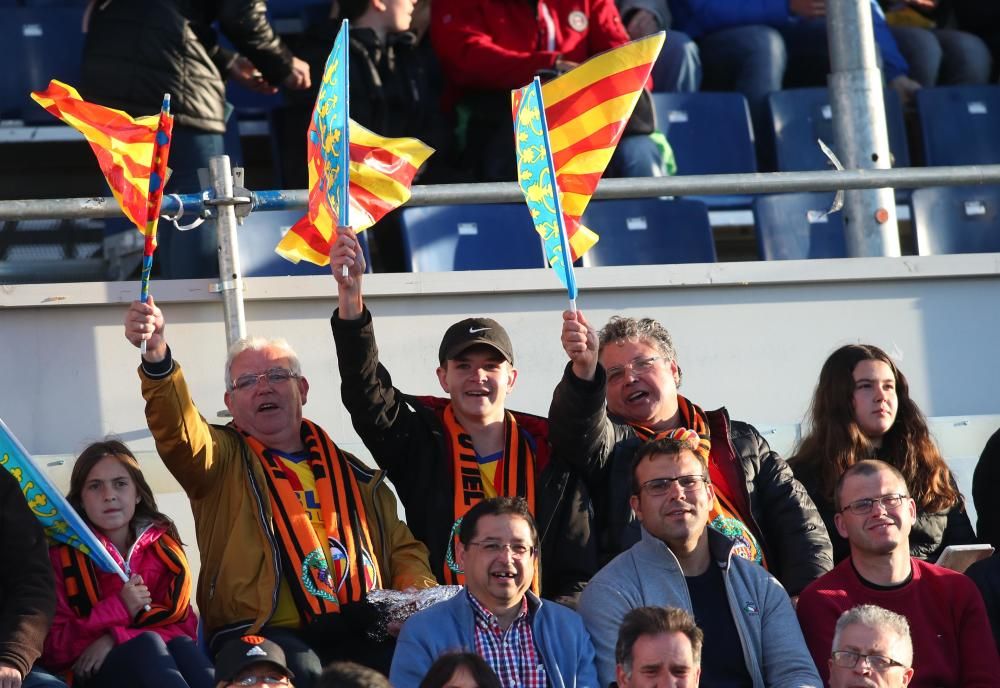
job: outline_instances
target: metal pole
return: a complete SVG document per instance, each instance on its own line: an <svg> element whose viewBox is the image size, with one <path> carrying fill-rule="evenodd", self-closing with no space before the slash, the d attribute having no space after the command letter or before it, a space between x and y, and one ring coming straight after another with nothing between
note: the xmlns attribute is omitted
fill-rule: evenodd
<svg viewBox="0 0 1000 688"><path fill-rule="evenodd" d="M214 196L212 203L216 208L220 282L212 288L221 292L223 302L227 344L227 348L240 339L246 336L246 325L243 298L243 284L238 247L237 230L237 221L233 203L234 185L229 156L213 156L208 163Z"/></svg>
<svg viewBox="0 0 1000 688"><path fill-rule="evenodd" d="M831 68L829 82L835 139L844 166L849 169L887 169L891 166L881 73L877 67L870 0L830 0L827 4L827 28ZM893 190L888 188L846 191L844 210L844 222L848 256L901 256Z"/></svg>

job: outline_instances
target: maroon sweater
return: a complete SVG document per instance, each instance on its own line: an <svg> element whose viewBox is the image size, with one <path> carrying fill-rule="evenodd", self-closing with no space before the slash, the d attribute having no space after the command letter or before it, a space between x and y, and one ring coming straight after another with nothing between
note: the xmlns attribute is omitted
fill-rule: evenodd
<svg viewBox="0 0 1000 688"><path fill-rule="evenodd" d="M1000 674L1000 658L994 645L982 597L972 582L961 574L914 558L912 580L898 589L881 590L870 587L862 581L847 558L826 574L809 585L801 594L797 607L797 614L809 649L825 683L829 680L828 659L831 653L835 624L841 613L859 604L874 604L903 615L909 621L914 652L912 688L995 688Z"/></svg>

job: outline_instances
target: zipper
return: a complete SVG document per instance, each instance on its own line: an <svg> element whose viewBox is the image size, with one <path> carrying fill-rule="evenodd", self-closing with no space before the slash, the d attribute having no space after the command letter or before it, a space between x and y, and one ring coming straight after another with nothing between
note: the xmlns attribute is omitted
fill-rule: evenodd
<svg viewBox="0 0 1000 688"><path fill-rule="evenodd" d="M275 581L272 593L272 604L264 624L272 618L277 607L282 572L278 548L272 531L267 521L263 505L263 498L258 485L253 475L251 465L247 456L249 448L241 436L241 453L244 461L244 465L256 503L258 519L269 544L275 573Z"/></svg>
<svg viewBox="0 0 1000 688"><path fill-rule="evenodd" d="M732 562L732 549L729 550L726 568L723 571L724 585L731 614L736 625L743 653L745 664L753 670L752 680L755 687L762 685L758 679L763 679L763 672L758 664L756 656L749 652L746 636L745 623L742 610L738 602L734 601L732 588L730 582L730 573ZM717 565L713 556L711 565ZM763 615L763 607L758 612Z"/></svg>

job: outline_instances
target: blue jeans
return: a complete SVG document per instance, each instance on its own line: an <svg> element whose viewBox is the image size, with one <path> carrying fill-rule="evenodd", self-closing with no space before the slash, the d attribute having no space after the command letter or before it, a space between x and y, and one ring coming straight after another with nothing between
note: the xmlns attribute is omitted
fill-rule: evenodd
<svg viewBox="0 0 1000 688"><path fill-rule="evenodd" d="M36 666L24 678L22 682L22 688L67 688L67 684L52 674Z"/></svg>
<svg viewBox="0 0 1000 688"><path fill-rule="evenodd" d="M690 37L678 31L668 30L663 48L652 69L653 90L657 92L696 92L701 88L702 68L698 46Z"/></svg>
<svg viewBox="0 0 1000 688"><path fill-rule="evenodd" d="M96 676L86 681L77 681L73 683L84 688L214 688L214 669L211 662L192 639L187 637L178 637L166 642L155 632L145 632L120 645L115 646L107 656Z"/></svg>
<svg viewBox="0 0 1000 688"><path fill-rule="evenodd" d="M928 87L944 85L986 84L989 80L991 67L990 52L983 40L973 34L960 31L939 29L933 30L910 27L891 27L890 30L901 52L911 67L909 76L922 85Z"/></svg>
<svg viewBox="0 0 1000 688"><path fill-rule="evenodd" d="M607 167L606 177L656 177L663 176L663 158L659 149L651 138L646 135L622 136Z"/></svg>

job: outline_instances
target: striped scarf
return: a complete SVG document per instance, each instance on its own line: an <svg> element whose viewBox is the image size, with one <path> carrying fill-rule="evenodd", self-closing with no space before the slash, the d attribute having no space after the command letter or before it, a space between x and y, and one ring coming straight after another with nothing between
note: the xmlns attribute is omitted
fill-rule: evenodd
<svg viewBox="0 0 1000 688"><path fill-rule="evenodd" d="M749 525L750 514L742 514L736 505L735 496L739 485L731 485L722 471L711 459L711 438L707 414L698 406L678 393L677 398L680 420L680 427L658 432L637 424L630 424L640 439L644 441L667 438L684 439L689 430L698 434L697 446L693 449L709 468L709 477L714 487L715 500L709 515L709 525L736 541L734 553L743 558L766 566L766 558Z"/></svg>
<svg viewBox="0 0 1000 688"><path fill-rule="evenodd" d="M140 611L132 622L132 626L150 628L178 623L186 619L190 608L191 578L187 562L180 544L169 535L164 533L150 546L172 576L168 590L168 599L164 605L154 600L148 608ZM58 556L64 579L68 601L75 614L82 619L88 617L96 604L100 601L100 590L97 572L91 558L69 545L58 545Z"/></svg>
<svg viewBox="0 0 1000 688"><path fill-rule="evenodd" d="M453 470L454 505L453 514L456 524L470 508L492 495L511 497L519 496L526 499L530 512L535 514L535 480L536 458L534 449L514 417L509 411L505 411L503 453L497 464L492 486L485 483L471 438L457 420L452 406L449 402L443 409L442 419L451 452L451 463ZM464 585L464 575L452 571L446 560L443 567L445 584ZM450 548L454 547L457 536L453 534ZM537 590L537 572L536 568L536 582L533 587Z"/></svg>
<svg viewBox="0 0 1000 688"><path fill-rule="evenodd" d="M374 549L359 486L347 458L322 429L310 421L302 420L301 435L315 482L315 489L328 539L327 546L320 542L308 516L286 476L281 458L256 439L241 431L245 440L262 464L270 497L276 534L280 541L291 591L297 607L307 623L323 615L340 612L341 605L362 600L370 590L380 587L378 568L372 555Z"/></svg>

